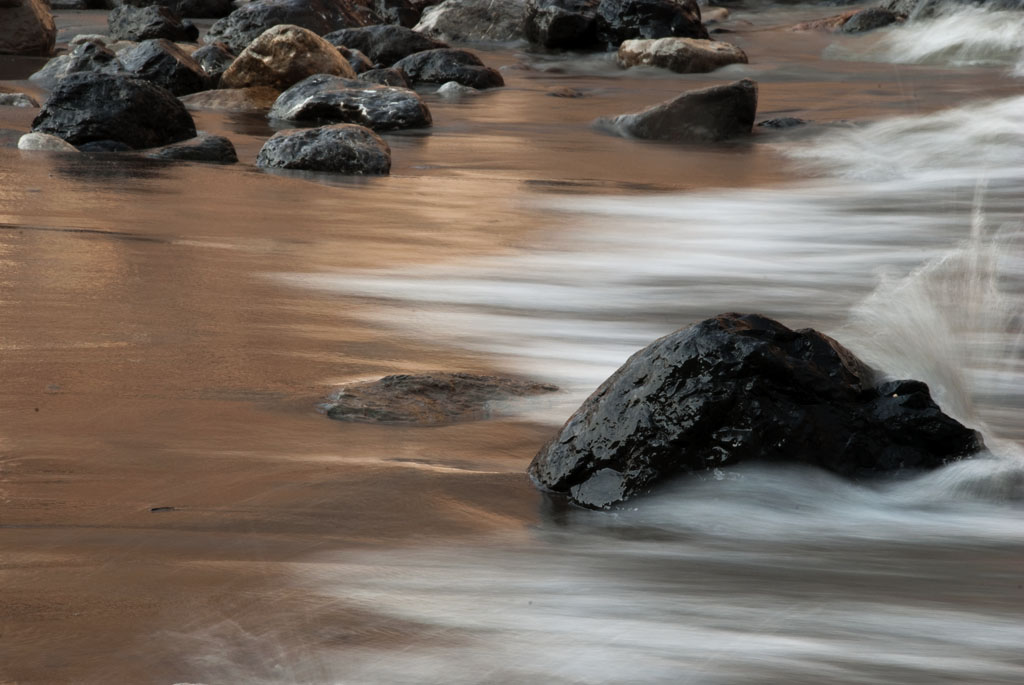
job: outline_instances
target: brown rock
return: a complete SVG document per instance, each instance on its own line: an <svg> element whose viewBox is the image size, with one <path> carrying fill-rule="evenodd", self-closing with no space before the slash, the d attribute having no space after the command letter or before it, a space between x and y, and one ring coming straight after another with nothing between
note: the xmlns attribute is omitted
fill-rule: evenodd
<svg viewBox="0 0 1024 685"><path fill-rule="evenodd" d="M624 41L617 52L618 63L625 68L641 65L646 65L666 68L679 73L703 73L712 71L728 64L747 63L747 57L743 50L729 43L717 41L679 37L667 37L659 39L636 39Z"/></svg>
<svg viewBox="0 0 1024 685"><path fill-rule="evenodd" d="M246 88L209 90L191 94L180 98L187 108L191 110L209 110L243 112L265 112L270 109L280 94L277 89L266 86L255 86Z"/></svg>
<svg viewBox="0 0 1024 685"><path fill-rule="evenodd" d="M0 54L50 54L54 47L56 36L56 29L52 14L44 0L3 0L0 4Z"/></svg>
<svg viewBox="0 0 1024 685"><path fill-rule="evenodd" d="M790 31L800 32L805 31L819 31L833 33L840 31L845 23L860 10L851 10L838 15L831 16L820 19L800 23L790 27Z"/></svg>
<svg viewBox="0 0 1024 685"><path fill-rule="evenodd" d="M294 25L279 25L267 30L248 45L224 73L221 79L221 86L227 88L242 88L252 86L267 86L283 90L313 74L325 73L355 79L356 75L349 63L335 47L311 31Z"/></svg>

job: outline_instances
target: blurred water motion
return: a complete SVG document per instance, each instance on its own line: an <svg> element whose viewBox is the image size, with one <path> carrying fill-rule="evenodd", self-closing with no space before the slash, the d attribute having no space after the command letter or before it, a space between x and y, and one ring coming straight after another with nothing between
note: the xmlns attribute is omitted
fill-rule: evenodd
<svg viewBox="0 0 1024 685"><path fill-rule="evenodd" d="M249 165L270 129L260 118L197 113L199 128L232 137L244 163L237 167L131 164L105 157L32 156L0 148L0 468L0 682L372 683L1022 683L1022 514L1021 202L1024 150L1016 36L1005 15L970 9L956 22L910 24L863 36L794 34L778 29L823 13L819 8L769 6L734 12L733 39L752 62L704 75L619 71L608 58L578 59L502 47L483 56L503 70L509 87L455 104L426 93L436 123L430 133L388 135L395 159L392 177L357 180L310 174L265 175ZM811 470L747 467L703 474L613 514L569 510L537 493L523 473L530 458L583 398L636 348L695 319L738 308L831 332L883 371L926 379L951 411L985 430L991 454L910 480L854 485ZM315 408L338 384L401 371L515 372L563 385L561 396L520 404L515 419L428 429L347 424L325 420ZM606 137L589 126L595 116L633 111L689 89L744 76L760 81L760 118L797 115L814 123L715 148L663 145ZM0 128L27 127L32 113L4 111ZM70 13L61 21L101 26L103 13ZM585 97L552 99L547 93L568 84ZM937 29L949 51L920 36Z"/></svg>

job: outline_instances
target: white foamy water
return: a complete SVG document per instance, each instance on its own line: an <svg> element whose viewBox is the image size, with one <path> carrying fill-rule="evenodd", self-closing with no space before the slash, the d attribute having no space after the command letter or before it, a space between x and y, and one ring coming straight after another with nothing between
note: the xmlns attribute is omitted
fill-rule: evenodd
<svg viewBox="0 0 1024 685"><path fill-rule="evenodd" d="M927 64L960 67L985 66L1003 66L1011 68L1015 75L1021 75L1024 62L1024 15L1018 10L991 10L980 7L953 5L940 9L934 17L914 18L904 24L896 25L834 45L825 54L834 58L889 62L897 64Z"/></svg>

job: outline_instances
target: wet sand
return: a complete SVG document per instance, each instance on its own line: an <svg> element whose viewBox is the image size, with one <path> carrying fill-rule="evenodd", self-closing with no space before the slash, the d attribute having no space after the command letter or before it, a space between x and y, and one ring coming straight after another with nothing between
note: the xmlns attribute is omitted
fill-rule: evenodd
<svg viewBox="0 0 1024 685"><path fill-rule="evenodd" d="M410 370L502 371L501 360L438 345L431 329L401 334L362 315L389 304L369 298L341 297L288 287L272 275L428 263L454 257L501 254L557 231L567 219L538 207L535 200L555 194L631 194L719 187L772 187L797 173L770 145L792 133L759 133L754 140L712 150L623 140L597 133L588 124L596 116L637 110L690 88L742 77L747 67L710 75L620 74L600 63L529 57L507 47L483 55L487 63L503 67L508 88L452 104L428 95L434 129L386 136L395 156L391 178L366 180L260 172L251 163L271 129L260 116L197 112L198 128L231 137L243 163L234 167L150 164L100 156L77 158L0 149L0 602L0 683L174 682L196 675L181 647L228 618L249 632L279 631L316 646L382 646L393 650L438 636L350 606L313 606L307 589L290 581L290 567L320 553L469 544L496 534L515 540L544 519L546 503L529 483L523 470L563 416L544 424L499 420L432 429L345 424L325 420L316 407L338 382ZM820 61L830 36L751 31L727 36L748 50L762 86L758 119L794 115L825 122L939 109L981 89L994 96L1020 90L991 71L947 73L928 67L893 69L892 65ZM2 76L17 85L39 60L4 60ZM26 130L34 113L4 108L0 128ZM60 18L66 26L96 26L103 13L67 13ZM829 14L827 9L785 11L768 24ZM579 99L552 98L547 91L568 85L586 93Z"/></svg>

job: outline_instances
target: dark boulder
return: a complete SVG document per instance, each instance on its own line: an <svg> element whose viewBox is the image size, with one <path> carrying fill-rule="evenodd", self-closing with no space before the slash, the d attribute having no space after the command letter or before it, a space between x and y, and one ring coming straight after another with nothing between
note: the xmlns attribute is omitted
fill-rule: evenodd
<svg viewBox="0 0 1024 685"><path fill-rule="evenodd" d="M57 31L52 14L46 0L4 0L0 5L0 54L21 54L48 55L52 53L55 44Z"/></svg>
<svg viewBox="0 0 1024 685"><path fill-rule="evenodd" d="M152 83L124 76L96 74L72 74L63 79L54 90L33 122L32 130L56 135L78 146L91 141L106 140L119 141L135 149L155 147L194 137L196 133L193 121L183 104L170 92Z"/></svg>
<svg viewBox="0 0 1024 685"><path fill-rule="evenodd" d="M805 125L809 123L808 121L797 117L780 117L760 121L755 126L771 129L787 129Z"/></svg>
<svg viewBox="0 0 1024 685"><path fill-rule="evenodd" d="M184 22L168 8L159 6L151 6L138 8L127 5L123 5L112 10L108 18L109 35L116 40L141 41L162 38L175 42L195 42L198 38L198 29L190 22Z"/></svg>
<svg viewBox="0 0 1024 685"><path fill-rule="evenodd" d="M454 81L463 85L479 89L483 89L503 86L504 82L499 72L484 65L476 55L465 50L444 48L430 50L409 55L393 65L402 70L412 83L434 83L441 84Z"/></svg>
<svg viewBox="0 0 1024 685"><path fill-rule="evenodd" d="M339 30L325 35L324 39L336 46L358 50L367 56L376 65L390 66L401 59L418 52L449 47L445 43L433 39L401 26L387 25L375 25L363 27Z"/></svg>
<svg viewBox="0 0 1024 685"><path fill-rule="evenodd" d="M213 85L218 84L222 75L233 62L235 57L226 44L219 41L202 46L190 55L209 76Z"/></svg>
<svg viewBox="0 0 1024 685"><path fill-rule="evenodd" d="M558 391L556 386L509 378L458 373L436 373L432 374L404 374L388 376L375 381L348 385L333 396L326 414L331 418L345 421L426 425L442 425L458 422L491 418L497 411L496 403L522 397Z"/></svg>
<svg viewBox="0 0 1024 685"><path fill-rule="evenodd" d="M432 122L430 111L420 97L412 90L372 84L359 80L342 78L325 74L316 74L296 84L281 94L270 111L268 118L299 122L315 122L354 123L379 131L430 126Z"/></svg>
<svg viewBox="0 0 1024 685"><path fill-rule="evenodd" d="M407 78L401 69L389 68L372 69L359 74L358 79L366 82L389 86L411 89L412 85Z"/></svg>
<svg viewBox="0 0 1024 685"><path fill-rule="evenodd" d="M231 141L225 137L199 132L197 137L158 148L147 152L146 156L150 158L164 160L208 162L222 164L232 164L238 161L237 154Z"/></svg>
<svg viewBox="0 0 1024 685"><path fill-rule="evenodd" d="M119 6L124 5L129 5L137 7L156 6L166 7L178 16L200 18L219 18L229 15L235 8L230 0L109 0L103 4Z"/></svg>
<svg viewBox="0 0 1024 685"><path fill-rule="evenodd" d="M75 73L123 74L125 69L118 57L114 52L99 42L88 41L75 46L69 54L56 57L50 60L38 71L32 74L29 78L43 88L52 89L66 76Z"/></svg>
<svg viewBox="0 0 1024 685"><path fill-rule="evenodd" d="M374 64L365 54L358 50L339 46L336 48L352 68L353 72L357 75L374 68Z"/></svg>
<svg viewBox="0 0 1024 685"><path fill-rule="evenodd" d="M205 38L206 42L220 41L226 43L233 52L240 53L256 38L272 27L283 24L295 25L309 30L320 36L344 28L370 25L379 21L375 14L367 8L349 0L256 0L244 5L213 25Z"/></svg>
<svg viewBox="0 0 1024 685"><path fill-rule="evenodd" d="M338 124L316 128L281 131L270 138L261 149L256 160L259 167L283 169L341 173L355 175L385 175L389 173L391 164L390 149L386 142L368 128L353 124Z"/></svg>
<svg viewBox="0 0 1024 685"><path fill-rule="evenodd" d="M526 39L535 44L554 49L590 49L604 46L600 44L597 34L597 6L600 0L527 0L524 15L524 31Z"/></svg>
<svg viewBox="0 0 1024 685"><path fill-rule="evenodd" d="M165 39L151 39L121 53L120 59L126 70L131 76L154 83L165 88L176 95L184 95L205 90L213 86L212 80L202 67L187 53L175 44Z"/></svg>
<svg viewBox="0 0 1024 685"><path fill-rule="evenodd" d="M598 38L612 48L617 48L623 41L634 38L647 38L680 37L708 39L709 35L701 20L700 9L695 0L601 0L597 6L596 15Z"/></svg>
<svg viewBox="0 0 1024 685"><path fill-rule="evenodd" d="M383 23L398 25L411 28L417 24L421 17L422 9L409 0L363 0L364 4L376 14Z"/></svg>
<svg viewBox="0 0 1024 685"><path fill-rule="evenodd" d="M855 14L842 24L842 33L861 33L884 27L904 20L905 16L884 8L875 7L865 9Z"/></svg>
<svg viewBox="0 0 1024 685"><path fill-rule="evenodd" d="M630 137L694 143L715 142L750 134L753 126L757 105L757 85L752 81L745 79L735 83L687 92L676 98L638 113L600 119L596 122L598 126L616 134Z"/></svg>
<svg viewBox="0 0 1024 685"><path fill-rule="evenodd" d="M635 354L590 396L550 443L540 450L528 469L537 486L565 495L579 505L601 509L644 492L674 475L699 472L749 461L811 464L853 479L905 470L932 469L973 454L983 447L981 436L942 413L931 398L927 386L919 381L878 381L877 374L836 341L809 328L795 331L761 315L724 314L661 338Z"/></svg>

